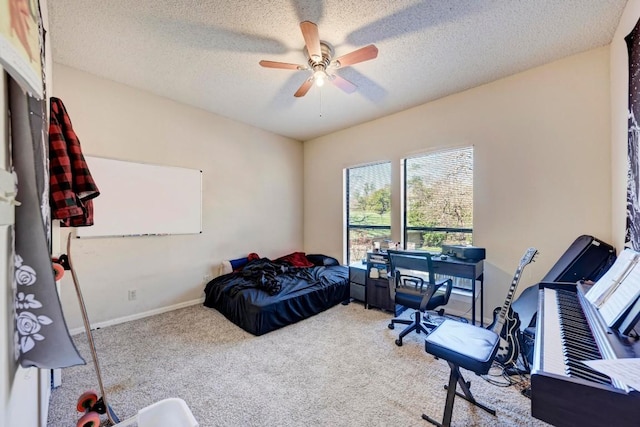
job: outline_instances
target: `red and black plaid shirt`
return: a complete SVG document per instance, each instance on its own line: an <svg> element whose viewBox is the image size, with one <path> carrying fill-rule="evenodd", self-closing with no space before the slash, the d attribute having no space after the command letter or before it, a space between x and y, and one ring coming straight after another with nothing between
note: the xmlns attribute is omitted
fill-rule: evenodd
<svg viewBox="0 0 640 427"><path fill-rule="evenodd" d="M61 226L88 226L93 225L93 208L91 199L97 197L100 193L91 175L81 150L79 139L75 133L65 107L60 99L52 97L50 101L49 151L50 163L50 202L52 213L52 218L61 220Z"/></svg>

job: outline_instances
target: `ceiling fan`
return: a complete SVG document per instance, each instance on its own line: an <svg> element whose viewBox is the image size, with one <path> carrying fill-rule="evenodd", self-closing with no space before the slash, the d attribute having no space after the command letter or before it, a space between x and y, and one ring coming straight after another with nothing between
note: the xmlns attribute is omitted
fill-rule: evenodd
<svg viewBox="0 0 640 427"><path fill-rule="evenodd" d="M337 58L333 60L334 48L327 42L320 40L317 25L309 21L302 21L300 26L305 42L304 53L308 60L306 64L302 65L264 60L258 63L263 67L270 68L312 71L311 75L300 87L293 96L300 97L305 95L314 83L319 87L324 85L327 80L347 93L355 92L356 85L334 73L334 70L376 58L378 53L377 47L372 44L356 50Z"/></svg>

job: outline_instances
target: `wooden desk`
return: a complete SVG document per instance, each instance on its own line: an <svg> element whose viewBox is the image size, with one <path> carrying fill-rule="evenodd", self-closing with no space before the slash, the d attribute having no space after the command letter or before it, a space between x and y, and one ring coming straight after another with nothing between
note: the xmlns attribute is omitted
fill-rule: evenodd
<svg viewBox="0 0 640 427"><path fill-rule="evenodd" d="M443 260L439 255L432 257L435 274L437 274L468 279L472 280L472 324L475 325L476 321L475 297L476 291L476 281L480 281L480 326L483 326L484 313L483 288L483 260L477 261L473 261L461 260L450 256Z"/></svg>

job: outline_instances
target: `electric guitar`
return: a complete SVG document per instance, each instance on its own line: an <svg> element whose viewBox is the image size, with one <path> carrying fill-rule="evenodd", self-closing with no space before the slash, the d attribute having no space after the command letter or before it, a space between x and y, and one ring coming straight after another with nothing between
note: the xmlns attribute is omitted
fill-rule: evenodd
<svg viewBox="0 0 640 427"><path fill-rule="evenodd" d="M521 323L517 313L512 310L511 303L522 272L525 266L532 262L538 251L532 247L527 249L520 262L513 279L504 303L502 307L496 307L493 312L493 321L487 328L500 336L499 348L494 360L505 366L515 363L520 353L520 342L518 338L519 329Z"/></svg>

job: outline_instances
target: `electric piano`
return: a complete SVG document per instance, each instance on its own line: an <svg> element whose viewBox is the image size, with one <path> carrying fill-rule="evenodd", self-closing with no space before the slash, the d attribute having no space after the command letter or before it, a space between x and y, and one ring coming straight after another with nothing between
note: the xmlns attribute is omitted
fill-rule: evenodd
<svg viewBox="0 0 640 427"><path fill-rule="evenodd" d="M640 357L640 341L621 335L618 331L608 327L597 310L584 296L590 286L583 284L541 282L539 300L533 363L531 371L531 400L532 416L558 427L571 426L640 426L640 392L631 390L627 386L596 371L583 364L581 360L632 358Z"/></svg>

